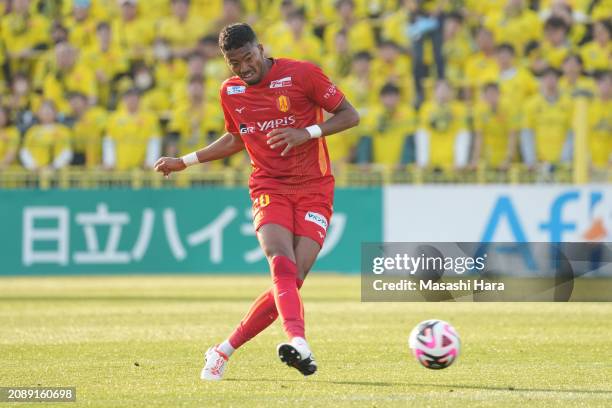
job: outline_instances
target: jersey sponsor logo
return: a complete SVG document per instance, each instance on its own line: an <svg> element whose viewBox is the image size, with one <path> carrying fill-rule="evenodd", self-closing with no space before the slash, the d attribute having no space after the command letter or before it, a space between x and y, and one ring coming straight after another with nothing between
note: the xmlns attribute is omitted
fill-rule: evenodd
<svg viewBox="0 0 612 408"><path fill-rule="evenodd" d="M228 86L227 89L227 95L241 94L246 92L246 87L244 86Z"/></svg>
<svg viewBox="0 0 612 408"><path fill-rule="evenodd" d="M292 125L296 123L296 118L292 115L288 116L281 118L268 120L261 122L257 122L257 129L263 132L274 129L282 127L287 127Z"/></svg>
<svg viewBox="0 0 612 408"><path fill-rule="evenodd" d="M292 78L293 77L289 76L280 79L271 81L269 88L273 89L276 88L288 87L292 86Z"/></svg>
<svg viewBox="0 0 612 408"><path fill-rule="evenodd" d="M327 90L325 94L323 96L324 99L328 99L333 96L337 93L337 89L335 85L332 84Z"/></svg>
<svg viewBox="0 0 612 408"><path fill-rule="evenodd" d="M239 130L240 134L246 135L247 134L251 134L255 132L255 127L248 124L241 123L240 125L239 123Z"/></svg>
<svg viewBox="0 0 612 408"><path fill-rule="evenodd" d="M328 222L326 218L322 215L318 213L310 211L306 213L305 218L306 221L312 222L318 225L324 229L326 231L328 226Z"/></svg>
<svg viewBox="0 0 612 408"><path fill-rule="evenodd" d="M277 108L282 112L287 112L290 108L291 106L289 97L285 95L279 95L277 99Z"/></svg>

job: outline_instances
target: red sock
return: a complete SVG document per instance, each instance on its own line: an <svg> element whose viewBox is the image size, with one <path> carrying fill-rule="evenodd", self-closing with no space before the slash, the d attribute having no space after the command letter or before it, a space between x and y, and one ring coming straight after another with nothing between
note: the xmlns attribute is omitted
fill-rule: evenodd
<svg viewBox="0 0 612 408"><path fill-rule="evenodd" d="M229 341L233 348L237 349L251 339L264 330L275 321L278 316L274 295L274 288L272 287L261 294L252 304L247 314L242 320L229 337ZM303 284L303 280L298 278L295 280L298 290Z"/></svg>
<svg viewBox="0 0 612 408"><path fill-rule="evenodd" d="M303 307L301 299L296 282L298 270L296 264L288 258L284 256L274 256L271 261L271 266L274 288L274 296L278 312L282 319L285 332L290 339L294 337L300 337L305 338Z"/></svg>

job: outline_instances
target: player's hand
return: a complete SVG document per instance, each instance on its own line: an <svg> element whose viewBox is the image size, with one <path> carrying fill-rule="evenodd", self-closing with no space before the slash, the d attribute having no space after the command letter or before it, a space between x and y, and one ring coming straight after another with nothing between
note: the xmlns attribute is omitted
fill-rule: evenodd
<svg viewBox="0 0 612 408"><path fill-rule="evenodd" d="M285 128L275 129L267 134L268 139L267 142L269 146L273 149L280 147L285 146L284 150L281 152L281 156L285 156L293 147L301 145L310 139L310 134L305 129Z"/></svg>
<svg viewBox="0 0 612 408"><path fill-rule="evenodd" d="M154 166L155 171L163 173L164 176L167 177L173 172L182 171L187 167L181 158L162 157L157 160Z"/></svg>

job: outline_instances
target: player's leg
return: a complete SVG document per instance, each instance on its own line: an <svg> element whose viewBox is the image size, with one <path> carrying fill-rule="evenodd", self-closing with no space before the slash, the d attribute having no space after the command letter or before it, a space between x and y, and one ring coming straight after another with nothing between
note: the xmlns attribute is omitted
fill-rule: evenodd
<svg viewBox="0 0 612 408"><path fill-rule="evenodd" d="M304 338L304 322L302 312L302 304L297 285L298 272L293 245L293 232L282 226L275 224L265 224L258 231L258 239L270 266L274 289L274 295L277 311L282 319L285 332L290 339L297 337Z"/></svg>
<svg viewBox="0 0 612 408"><path fill-rule="evenodd" d="M320 244L312 239L305 236L296 236L294 238L294 251L296 259L296 263L298 268L298 279L303 282L310 271L321 249Z"/></svg>
<svg viewBox="0 0 612 408"><path fill-rule="evenodd" d="M312 194L299 197L296 201L294 232L294 251L300 279L304 279L312 267L323 244L325 237L329 220L332 212L331 197L320 194ZM304 339L294 339L289 343L279 344L278 353L281 360L287 364L296 368L305 375L313 374L317 369L317 365L308 345Z"/></svg>
<svg viewBox="0 0 612 408"><path fill-rule="evenodd" d="M271 287L258 296L251 306L247 313L226 341L220 344L218 348L229 357L233 352L272 324L277 319L278 315L274 295L274 287ZM298 274L296 281L296 286L300 289L318 254L320 247L316 242L306 237L298 236L294 238L294 250Z"/></svg>
<svg viewBox="0 0 612 408"><path fill-rule="evenodd" d="M263 250L271 266L278 264L278 260L271 262L271 257L277 255L285 257L295 264L295 258L293 252L293 235L290 230L293 224L293 211L291 203L283 196L263 194L253 199L254 226ZM218 345L210 348L206 353L206 362L200 378L207 380L220 380L225 369L227 361L234 351L269 326L278 316L275 294L275 285L261 294L254 302L246 315L227 339ZM301 286L302 281L296 278L293 283L298 290Z"/></svg>

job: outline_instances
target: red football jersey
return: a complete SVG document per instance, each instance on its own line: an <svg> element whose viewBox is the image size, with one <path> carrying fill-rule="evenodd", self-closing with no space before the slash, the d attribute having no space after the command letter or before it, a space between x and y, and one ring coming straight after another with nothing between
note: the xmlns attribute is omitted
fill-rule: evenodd
<svg viewBox="0 0 612 408"><path fill-rule="evenodd" d="M257 85L247 85L237 75L228 79L221 86L220 97L225 119L227 131L241 137L249 154L253 168L249 183L252 197L262 193L274 193L291 194L297 192L321 192L330 195L333 191L334 180L331 174L329 157L324 137L312 139L301 145L291 149L285 156L281 156L284 146L272 150L267 143L267 134L274 129L287 127L296 128L304 128L323 121L323 108L330 113L337 108L344 98L342 93L316 65L308 62L280 58L274 59L271 68Z"/></svg>

